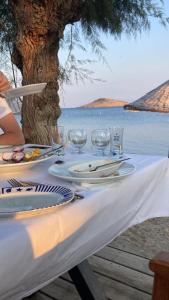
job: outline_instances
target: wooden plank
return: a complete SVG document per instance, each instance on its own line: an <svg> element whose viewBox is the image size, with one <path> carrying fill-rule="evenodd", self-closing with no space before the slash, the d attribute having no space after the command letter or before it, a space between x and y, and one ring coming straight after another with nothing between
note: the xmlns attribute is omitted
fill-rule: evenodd
<svg viewBox="0 0 169 300"><path fill-rule="evenodd" d="M98 280L102 285L105 291L105 293L107 297L107 299L116 300L151 300L151 295L145 293L129 286L125 284L123 284L119 282L108 278L99 274L97 274Z"/></svg>
<svg viewBox="0 0 169 300"><path fill-rule="evenodd" d="M126 231L109 244L110 246L144 257L150 259L154 257L158 253L161 251L168 251L169 247L168 237L169 235L169 217L159 217L152 219L148 220L140 224L135 225Z"/></svg>
<svg viewBox="0 0 169 300"><path fill-rule="evenodd" d="M59 278L58 278L53 282L48 285L49 286L44 287L41 291L48 295L49 296L55 298L53 299L64 300L80 300L80 297L74 285L73 284Z"/></svg>
<svg viewBox="0 0 169 300"><path fill-rule="evenodd" d="M119 264L140 272L153 276L153 274L150 270L148 264L149 266L149 260L123 251L110 247L107 246L95 254L96 257L100 257L110 261L115 262Z"/></svg>
<svg viewBox="0 0 169 300"><path fill-rule="evenodd" d="M123 244L122 242L121 245L116 242L114 242L114 241L110 243L109 246L110 247L114 249L122 251L127 253L130 254L134 255L138 257L144 258L149 260L153 257L145 253L145 251L141 249L138 252L138 250L134 245L134 247L128 242L127 244L127 242Z"/></svg>
<svg viewBox="0 0 169 300"><path fill-rule="evenodd" d="M128 285L126 285L126 281L125 283L117 282L122 280L120 272L121 273L123 274L123 281L125 281L124 276L124 268L120 268L118 276L114 279L113 280L114 276L118 274L114 272L118 269L118 265L116 263L116 268L117 269L113 268L109 271L112 273L111 279L106 276L110 276L110 274L106 272L108 271L102 270L102 265L99 264L99 266L93 269L97 272L99 272L100 273L95 275L99 278L98 279L102 284L105 291L106 296L110 299L116 299L123 300L121 299L129 300L133 299L134 300L150 300L151 298L150 294L144 293L145 292L140 290L140 276L138 276L139 272L130 272L130 270L127 270L127 274L125 271L125 276L127 276L127 283L129 284L133 284L134 288ZM99 252L104 257L111 259L111 253L112 249L107 247L106 251L105 248L97 253L96 256L96 260ZM118 257L117 256L118 261L122 262L127 265L127 255L125 252L123 258L123 253L120 253ZM62 277L62 278L70 283L71 283L71 279L67 272L66 275L65 273ZM138 258L138 262L135 262L135 266L136 266L140 269L139 265L140 261L140 258L136 256L137 257L133 256L136 261ZM145 259L145 260L141 258L141 260L143 264L141 268L141 272L144 265L145 263L146 265L146 270L147 268L147 261L149 261ZM147 276L143 276L141 279L146 282L147 282ZM152 279L151 282L149 286L149 293L151 292L152 284ZM132 256L131 254L130 259L128 265L132 264ZM113 249L113 256L118 253L117 252L115 248L115 252ZM141 285L143 291L144 288L143 285ZM111 262L107 261L108 265ZM105 262L103 258L103 260L103 265ZM103 272L103 275L99 274L101 273ZM134 280L134 284L133 283L133 279ZM124 260L126 261L121 261Z"/></svg>
<svg viewBox="0 0 169 300"><path fill-rule="evenodd" d="M40 291L38 292L33 294L28 297L23 298L23 300L51 300L52 298L47 295L42 294ZM59 299L54 299L57 300Z"/></svg>
<svg viewBox="0 0 169 300"><path fill-rule="evenodd" d="M89 262L91 265L93 270L98 273L113 279L130 286L138 289L144 292L151 294L152 290L153 281L153 277L128 268L117 264L118 263L111 262L99 257L93 256L89 258Z"/></svg>
<svg viewBox="0 0 169 300"><path fill-rule="evenodd" d="M102 285L105 291L105 292L107 299L112 300L151 300L151 295L145 293L126 285L119 282L98 274L96 272L96 276L98 280ZM77 294L76 290L73 286L73 284L71 284L66 280L58 278L59 279L56 279L54 283L51 284L47 287L42 290L46 292L47 294L55 299L56 298L59 300L80 300L80 298ZM68 277L67 272L64 276L64 277L69 280L69 275Z"/></svg>
<svg viewBox="0 0 169 300"><path fill-rule="evenodd" d="M148 259L143 258L137 255L133 254L107 246L101 250L89 259L92 269L94 270L98 280L102 285L106 295L107 299L112 300L151 300L152 281L153 283L152 273L148 269ZM36 298L28 299L31 300L47 300L51 299L60 300L80 300L80 297L69 275L66 273L49 285L43 288L40 292L36 294Z"/></svg>
<svg viewBox="0 0 169 300"><path fill-rule="evenodd" d="M82 300L106 300L104 290L102 286L98 281L87 260L85 260L73 268L68 272L80 296Z"/></svg>

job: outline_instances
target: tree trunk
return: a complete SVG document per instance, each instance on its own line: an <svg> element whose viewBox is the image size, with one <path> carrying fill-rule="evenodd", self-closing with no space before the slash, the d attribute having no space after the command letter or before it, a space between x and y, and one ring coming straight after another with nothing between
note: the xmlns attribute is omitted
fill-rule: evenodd
<svg viewBox="0 0 169 300"><path fill-rule="evenodd" d="M41 1L37 0L11 0L12 9L17 26L17 30L12 59L13 61L21 71L23 78L23 85L43 82L47 82L47 88L40 94L24 97L22 108L22 123L24 136L27 143L33 143L46 144L50 143L50 126L55 125L60 114L58 90L59 63L58 58L59 42L63 35L66 24L76 21L80 18L80 0L57 0L45 0Z"/></svg>
<svg viewBox="0 0 169 300"><path fill-rule="evenodd" d="M23 80L24 84L27 84L41 82L47 82L48 84L46 90L42 94L38 94L24 97L22 108L22 112L23 132L27 143L31 143L46 144L50 143L50 125L55 125L60 114L58 91L58 85L57 80L59 71L58 68L58 61L57 57L58 47L58 42L53 45L50 44L53 42L48 40L45 46L42 48L36 45L36 52L38 49L38 53L34 53L34 48L28 45L25 48L23 45L24 58L25 60L23 70Z"/></svg>

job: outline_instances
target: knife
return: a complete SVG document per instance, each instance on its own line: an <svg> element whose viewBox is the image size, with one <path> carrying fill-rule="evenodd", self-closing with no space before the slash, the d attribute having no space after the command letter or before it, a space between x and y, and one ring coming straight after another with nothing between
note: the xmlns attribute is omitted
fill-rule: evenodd
<svg viewBox="0 0 169 300"><path fill-rule="evenodd" d="M63 145L58 146L60 147L55 147L54 149L54 146L51 150L51 148L48 150L44 152L35 159L38 159L46 155L51 154L53 153L51 152L56 152L56 151L61 149L62 147L63 149Z"/></svg>

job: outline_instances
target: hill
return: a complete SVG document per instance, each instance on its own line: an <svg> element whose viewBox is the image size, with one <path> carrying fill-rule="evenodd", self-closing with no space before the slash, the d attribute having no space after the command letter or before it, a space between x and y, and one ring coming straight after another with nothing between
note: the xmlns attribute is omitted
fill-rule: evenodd
<svg viewBox="0 0 169 300"><path fill-rule="evenodd" d="M98 99L93 101L85 105L81 106L82 107L89 108L110 107L123 106L127 104L128 103L127 101L117 100L106 98L100 98Z"/></svg>
<svg viewBox="0 0 169 300"><path fill-rule="evenodd" d="M137 100L124 106L125 109L134 110L149 111L160 112L164 112L168 113L169 111L169 80L168 80L156 88L151 91L147 93L143 96Z"/></svg>

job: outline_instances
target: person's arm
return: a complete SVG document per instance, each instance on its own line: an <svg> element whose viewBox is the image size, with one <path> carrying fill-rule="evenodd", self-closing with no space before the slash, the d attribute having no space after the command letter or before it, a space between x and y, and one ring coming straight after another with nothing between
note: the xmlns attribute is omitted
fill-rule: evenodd
<svg viewBox="0 0 169 300"><path fill-rule="evenodd" d="M23 134L21 129L14 116L12 112L0 119L0 127L3 131L4 132L1 136L0 134L0 145L17 145L24 144L25 142Z"/></svg>

